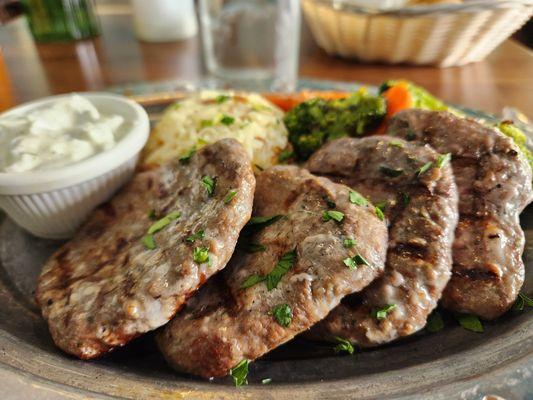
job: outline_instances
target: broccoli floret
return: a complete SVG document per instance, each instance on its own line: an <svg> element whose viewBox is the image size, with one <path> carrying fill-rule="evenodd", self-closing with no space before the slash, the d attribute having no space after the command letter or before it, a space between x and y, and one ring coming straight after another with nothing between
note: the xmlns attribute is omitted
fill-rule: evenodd
<svg viewBox="0 0 533 400"><path fill-rule="evenodd" d="M364 92L358 92L346 98L331 100L317 98L306 101L298 105L287 113L284 121L289 133L289 140L292 144L297 155L300 160L305 160L326 141L344 136L361 136L380 123L386 113L386 102L381 96L371 96Z"/></svg>
<svg viewBox="0 0 533 400"><path fill-rule="evenodd" d="M533 153L528 149L527 144L527 135L514 125L512 121L503 121L496 126L500 132L507 136L511 138L520 149L524 155L533 169Z"/></svg>

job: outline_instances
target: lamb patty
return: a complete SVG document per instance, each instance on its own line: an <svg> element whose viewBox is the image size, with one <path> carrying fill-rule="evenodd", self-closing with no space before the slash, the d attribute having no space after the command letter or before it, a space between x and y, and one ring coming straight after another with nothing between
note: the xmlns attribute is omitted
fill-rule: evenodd
<svg viewBox="0 0 533 400"><path fill-rule="evenodd" d="M457 207L457 192L452 171L446 160L429 147L420 147L401 140L383 136L360 139L344 138L328 143L314 154L308 162L307 166L311 172L322 175L353 188L382 208L390 223L387 259L384 275L369 286L356 298L350 298L338 307L309 334L311 338L331 339L335 337L342 337L362 347L376 346L412 334L425 326L427 317L436 306L450 277L452 265L451 247L458 216Z"/></svg>
<svg viewBox="0 0 533 400"><path fill-rule="evenodd" d="M38 283L36 297L55 343L66 352L83 359L95 358L119 346L148 331L158 328L169 321L189 297L213 274L224 267L232 255L240 231L251 215L255 185L255 178L245 149L234 139L226 139L205 147L190 157L167 164L156 170L140 173L109 202L96 210L75 237L55 252L45 265Z"/></svg>
<svg viewBox="0 0 533 400"><path fill-rule="evenodd" d="M524 267L521 257L524 246L524 234L519 225L519 214L532 199L531 169L523 155L510 138L473 120L459 118L449 113L418 110L408 110L398 114L391 122L386 133L433 146L440 153L450 153L459 193L459 206L460 216L453 248L453 275L443 295L443 305L452 310L474 314L487 319L493 319L504 313L515 301L524 280Z"/></svg>
<svg viewBox="0 0 533 400"><path fill-rule="evenodd" d="M270 225L259 230L256 224L245 229L255 231L250 235L244 235L240 241L243 248L233 257L229 267L223 272L217 281L209 282L157 336L158 344L169 364L181 371L208 377L224 376L243 359L253 360L291 339L323 318L347 295L361 290L382 272L386 255L387 231L385 223L378 218L370 205L357 205L350 202L348 187L312 175L306 170L291 166L283 166L266 170L258 175L253 214L257 217L282 216L270 220Z"/></svg>

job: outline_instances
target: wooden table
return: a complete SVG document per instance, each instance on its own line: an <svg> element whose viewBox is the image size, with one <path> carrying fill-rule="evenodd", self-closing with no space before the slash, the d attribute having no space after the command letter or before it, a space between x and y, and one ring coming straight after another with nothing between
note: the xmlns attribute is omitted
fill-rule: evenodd
<svg viewBox="0 0 533 400"><path fill-rule="evenodd" d="M15 103L55 93L103 89L107 87L134 82L179 79L193 80L201 78L205 72L198 38L172 43L143 43L136 40L133 33L132 21L127 8L103 10L101 15L102 35L97 39L65 44L34 44L23 20L0 28L0 42L11 81ZM420 84L447 101L497 113L506 105L515 106L533 118L533 52L513 41L507 41L482 62L465 66L442 69L426 67L365 64L328 56L317 47L307 28L303 26L300 61L300 77L363 82L371 84L378 84L388 78L405 78Z"/></svg>

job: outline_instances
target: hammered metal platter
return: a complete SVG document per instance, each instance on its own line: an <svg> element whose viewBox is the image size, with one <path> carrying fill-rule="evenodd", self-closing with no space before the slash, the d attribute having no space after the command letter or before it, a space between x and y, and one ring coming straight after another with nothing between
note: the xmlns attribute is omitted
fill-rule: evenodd
<svg viewBox="0 0 533 400"><path fill-rule="evenodd" d="M490 395L509 400L533 400L533 312L509 313L496 321L484 324L485 333L475 333L462 329L449 315L445 315L446 325L442 331L435 333L422 333L378 349L357 352L354 356L335 355L331 345L318 345L299 338L251 364L248 387L234 388L229 378L207 381L177 373L168 367L154 344L153 335L149 334L99 360L81 361L66 355L54 346L33 298L37 278L44 261L62 242L38 239L25 232L0 211L0 399L103 399L116 398L139 399L364 399L450 399L481 400ZM520 216L526 236L524 258L526 265L526 283L522 291L533 293L533 206ZM313 88L328 89L332 85L314 83ZM272 378L270 385L260 384L263 378ZM149 110L156 115L161 103Z"/></svg>

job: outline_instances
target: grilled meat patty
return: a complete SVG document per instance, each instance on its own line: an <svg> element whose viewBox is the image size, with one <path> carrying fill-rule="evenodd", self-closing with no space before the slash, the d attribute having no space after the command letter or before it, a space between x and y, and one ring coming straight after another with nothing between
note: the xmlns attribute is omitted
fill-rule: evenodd
<svg viewBox="0 0 533 400"><path fill-rule="evenodd" d="M519 224L519 214L532 199L531 169L518 148L510 138L473 120L459 118L449 113L418 110L408 110L398 114L391 122L387 133L431 146L441 153L451 153L453 168L459 193L459 206L460 216L453 248L453 275L444 293L442 301L445 307L456 311L475 314L486 319L493 319L504 313L515 301L524 280L524 267L521 257L524 246L524 235Z"/></svg>
<svg viewBox="0 0 533 400"><path fill-rule="evenodd" d="M363 291L358 298L349 298L345 301L311 331L308 337L326 339L341 337L364 347L376 346L412 334L425 326L427 317L436 306L449 279L452 267L451 248L458 216L457 207L457 192L452 171L448 163L429 147L420 147L396 138L378 136L361 139L343 138L330 142L317 151L308 161L307 166L311 172L322 175L353 188L382 208L390 223L387 259L384 275Z"/></svg>
<svg viewBox="0 0 533 400"><path fill-rule="evenodd" d="M387 242L387 227L376 215L373 207L350 203L348 187L311 175L308 171L290 165L266 170L257 176L257 186L254 203L255 217L282 216L269 221L270 225L263 227L252 225L245 229L249 235L241 235L242 249L235 254L227 269L218 277L208 283L157 336L157 342L169 364L178 370L207 377L224 376L243 359L253 360L291 339L325 317L347 295L362 289L383 271ZM355 245L347 245L347 241L355 240Z"/></svg>
<svg viewBox="0 0 533 400"><path fill-rule="evenodd" d="M155 329L167 323L190 296L213 274L224 267L232 255L240 231L251 216L255 181L250 162L244 148L234 139L226 139L205 147L189 158L167 164L156 170L140 173L109 202L96 210L74 238L60 248L47 262L38 282L36 297L55 343L66 352L84 359L97 357L148 331Z"/></svg>

